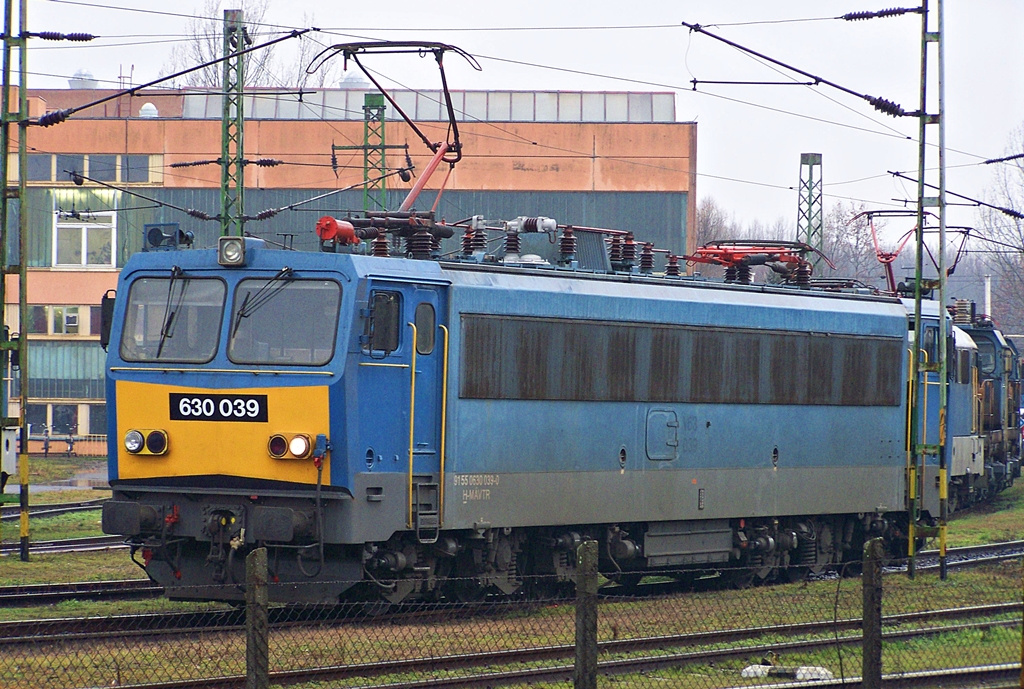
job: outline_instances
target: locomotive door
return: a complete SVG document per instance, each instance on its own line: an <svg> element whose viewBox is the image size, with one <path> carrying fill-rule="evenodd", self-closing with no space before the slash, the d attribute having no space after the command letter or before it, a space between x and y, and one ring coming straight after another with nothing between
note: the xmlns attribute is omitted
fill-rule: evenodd
<svg viewBox="0 0 1024 689"><path fill-rule="evenodd" d="M447 349L445 286L373 280L370 285L360 364L360 418L369 420L362 429L367 446L367 465L373 470L393 471L404 475L404 495L407 527L414 530L421 542L436 542L440 526L443 473L443 412L445 357Z"/></svg>

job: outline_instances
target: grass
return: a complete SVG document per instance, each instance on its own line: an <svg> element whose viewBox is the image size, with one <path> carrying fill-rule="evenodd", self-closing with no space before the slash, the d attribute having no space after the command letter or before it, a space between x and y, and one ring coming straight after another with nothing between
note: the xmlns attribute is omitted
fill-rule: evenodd
<svg viewBox="0 0 1024 689"><path fill-rule="evenodd" d="M68 583L80 581L92 581L115 580L134 578L145 578L144 572L130 561L127 550L115 550L65 554L32 554L30 549L30 562L22 562L16 553L0 557L0 586L8 586L29 584Z"/></svg>
<svg viewBox="0 0 1024 689"><path fill-rule="evenodd" d="M575 607L569 602L495 607L491 616L468 616L457 610L449 619L418 621L415 614L382 622L364 619L274 630L270 636L271 670L279 670L421 658L437 658L455 654L573 643ZM848 579L756 589L692 593L662 599L602 602L598 622L599 641L669 635L734 627L755 627L809 620L854 617L860 614L861 592L859 580ZM51 648L37 646L20 652L14 673L0 659L0 676L15 677L16 686L93 686L214 676L244 672L244 633L202 633L191 639L177 636L174 643L114 637L99 641L70 641ZM948 630L930 638L884 642L883 671L896 672L1014 661L1020 656L1020 627L1003 628L993 624L984 629ZM885 577L885 613L940 608L970 603L1020 601L1019 564L958 573L958 582L941 582L933 575L923 575L912 581L896 574ZM603 678L602 684L629 687L660 685L693 689L761 684L740 678L741 668L760 661L761 651L717 663L697 662L635 674ZM860 674L860 649L856 645L780 653L777 662L783 666L820 665L839 675L851 676ZM405 674L331 682L332 686L374 685L429 676ZM701 647L675 647L667 644L655 654L699 651ZM773 645L784 639L774 634L743 643ZM601 660L631 657L628 653L602 654ZM452 670L452 678L486 669ZM932 621L912 626L951 626L950 622ZM71 616L74 608L64 605L59 616ZM443 682L444 677L430 672L429 678ZM486 670L501 671L508 666L496 665ZM846 631L841 636L856 637L857 631ZM1008 615L993 615L990 619L1007 619ZM810 638L830 639L832 634ZM1019 612L1008 617L1019 621Z"/></svg>
<svg viewBox="0 0 1024 689"><path fill-rule="evenodd" d="M1020 527L1024 516L1024 478L1017 480L1012 487L996 495L990 502L976 506L964 512L954 514L948 525L947 534L947 546L954 547L1019 540L1024 536L1024 530Z"/></svg>

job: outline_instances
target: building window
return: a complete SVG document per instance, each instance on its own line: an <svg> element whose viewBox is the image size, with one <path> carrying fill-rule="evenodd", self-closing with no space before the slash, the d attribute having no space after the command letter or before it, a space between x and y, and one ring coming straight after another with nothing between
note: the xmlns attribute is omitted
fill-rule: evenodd
<svg viewBox="0 0 1024 689"><path fill-rule="evenodd" d="M115 267L115 260L113 248L116 241L116 218L114 213L93 213L81 218L72 218L63 213L57 212L56 216L53 247L53 266Z"/></svg>
<svg viewBox="0 0 1024 689"><path fill-rule="evenodd" d="M53 334L79 334L79 307L75 306L52 306L53 320Z"/></svg>
<svg viewBox="0 0 1024 689"><path fill-rule="evenodd" d="M26 421L30 426L30 434L40 435L48 428L47 415L47 404L28 404L26 407Z"/></svg>
<svg viewBox="0 0 1024 689"><path fill-rule="evenodd" d="M72 172L78 173L98 182L117 183L149 183L163 179L158 167L162 164L162 157L143 154L29 154L26 181L73 184ZM17 158L12 156L10 164L17 170ZM155 175L151 170L154 166L158 170Z"/></svg>
<svg viewBox="0 0 1024 689"><path fill-rule="evenodd" d="M52 160L53 156L48 154L29 154L27 157L27 181L51 181L53 176L52 165ZM16 158L14 164L16 170L17 164Z"/></svg>
<svg viewBox="0 0 1024 689"><path fill-rule="evenodd" d="M56 154L56 181L72 181L72 173L84 174L85 170L85 156L80 154Z"/></svg>
<svg viewBox="0 0 1024 689"><path fill-rule="evenodd" d="M127 183L144 183L149 181L149 167L150 163L148 155L122 155L121 181Z"/></svg>
<svg viewBox="0 0 1024 689"><path fill-rule="evenodd" d="M81 328L80 321L82 315L82 308L87 310L91 307L44 305L30 305L27 324L27 330L28 334L51 335L69 335L88 334ZM88 319L88 314L83 315Z"/></svg>
<svg viewBox="0 0 1024 689"><path fill-rule="evenodd" d="M52 407L52 432L59 434L74 434L78 432L78 404L54 404Z"/></svg>
<svg viewBox="0 0 1024 689"><path fill-rule="evenodd" d="M27 331L30 334L49 334L48 321L48 310L46 306L36 305L30 305L28 314Z"/></svg>
<svg viewBox="0 0 1024 689"><path fill-rule="evenodd" d="M89 427L87 430L89 434L105 435L107 432L107 412L105 404L88 404L89 422Z"/></svg>
<svg viewBox="0 0 1024 689"><path fill-rule="evenodd" d="M94 180L108 182L115 182L117 179L117 155L106 155L94 154L89 156L89 165L88 176Z"/></svg>

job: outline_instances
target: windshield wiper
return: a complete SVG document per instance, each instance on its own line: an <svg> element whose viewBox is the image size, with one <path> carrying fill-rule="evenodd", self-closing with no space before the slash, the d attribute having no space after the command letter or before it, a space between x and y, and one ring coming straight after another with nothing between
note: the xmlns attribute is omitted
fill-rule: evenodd
<svg viewBox="0 0 1024 689"><path fill-rule="evenodd" d="M160 337L156 354L157 359L161 358L162 351L166 343L173 335L176 311L180 308L189 282L187 278L182 282L180 293L176 302L172 309L172 299L174 287L177 279L183 275L183 270L177 266L173 266L171 270L171 276L169 282L164 318L160 333Z"/></svg>
<svg viewBox="0 0 1024 689"><path fill-rule="evenodd" d="M284 267L255 292L246 294L241 305L236 313L232 326L230 337L234 337L243 319L250 316L278 295L290 281L294 280L294 271L289 267Z"/></svg>

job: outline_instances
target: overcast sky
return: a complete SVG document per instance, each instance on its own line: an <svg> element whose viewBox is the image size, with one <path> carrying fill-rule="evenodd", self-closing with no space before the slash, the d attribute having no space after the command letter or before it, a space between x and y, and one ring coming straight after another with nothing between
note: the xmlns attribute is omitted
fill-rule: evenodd
<svg viewBox="0 0 1024 689"><path fill-rule="evenodd" d="M265 21L280 29L321 27L312 40L326 45L365 38L433 40L456 45L477 56L484 70L477 72L458 59L446 60L449 84L454 89L676 91L676 120L698 122L697 198L712 197L741 223L785 221L795 227L800 153L822 153L826 208L839 201L862 201L870 208L903 208L902 200L916 198L915 186L886 174L891 170L917 174L917 120L883 115L861 99L826 86L699 85L693 92L690 81L807 81L804 77L765 65L703 34L690 32L681 22L702 24L707 30L861 94L885 98L912 112L919 106L920 15L852 22L832 19L848 12L890 9L893 0L789 0L774 2L759 0L647 0L632 3L591 0L584 2L455 0L324 3L307 0L273 0ZM946 97L948 189L967 196L984 197L992 183L994 167L980 162L1004 155L1011 131L1024 123L1024 0L945 0ZM203 2L28 0L28 28L32 31L90 32L104 39L65 47L34 39L29 56L30 88L62 88L75 70L86 69L107 86L128 75L135 85L154 80L167 65L170 49L186 35L187 15L203 12ZM412 88L436 88L436 71L428 60L408 57L373 63L386 77ZM949 224L972 225L978 221L974 208L952 207ZM938 127L929 127L930 142L938 142Z"/></svg>

